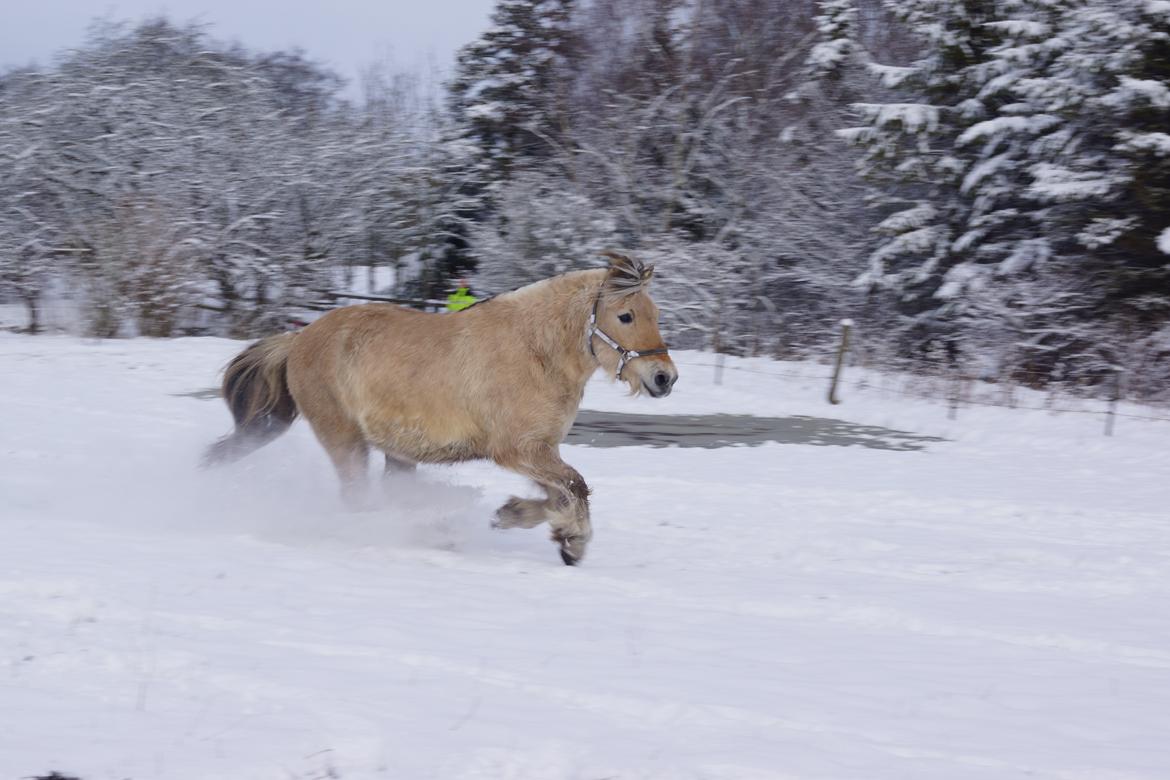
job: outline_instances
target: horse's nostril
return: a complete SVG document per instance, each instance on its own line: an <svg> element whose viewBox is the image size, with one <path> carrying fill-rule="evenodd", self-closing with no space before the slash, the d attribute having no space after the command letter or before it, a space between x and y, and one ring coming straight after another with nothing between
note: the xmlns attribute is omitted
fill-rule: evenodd
<svg viewBox="0 0 1170 780"><path fill-rule="evenodd" d="M670 381L670 377L666 373L662 372L658 372L654 378L655 384L659 387L666 387Z"/></svg>

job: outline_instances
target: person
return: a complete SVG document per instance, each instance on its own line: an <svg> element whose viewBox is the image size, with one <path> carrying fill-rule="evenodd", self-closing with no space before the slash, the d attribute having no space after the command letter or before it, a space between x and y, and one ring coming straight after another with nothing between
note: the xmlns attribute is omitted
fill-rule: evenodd
<svg viewBox="0 0 1170 780"><path fill-rule="evenodd" d="M469 307L476 303L478 299L471 293L468 281L464 278L460 278L457 282L455 291L450 294L447 299L447 310L451 312L460 311Z"/></svg>

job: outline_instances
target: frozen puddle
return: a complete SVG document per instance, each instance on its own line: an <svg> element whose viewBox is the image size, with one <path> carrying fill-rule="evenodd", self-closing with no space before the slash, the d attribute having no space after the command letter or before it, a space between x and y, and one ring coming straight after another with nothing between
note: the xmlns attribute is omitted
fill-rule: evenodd
<svg viewBox="0 0 1170 780"><path fill-rule="evenodd" d="M780 417L722 414L700 415L665 415L633 414L580 410L565 443L595 447L643 446L662 447L668 446L712 448L742 445L754 446L768 442L822 446L855 446L894 451L923 450L927 444L946 441L942 438L828 418L799 415ZM205 399L219 398L219 389L210 388L177 395Z"/></svg>
<svg viewBox="0 0 1170 780"><path fill-rule="evenodd" d="M860 446L869 448L900 451L925 449L926 444L945 441L941 438L833 419L808 416L764 417L725 414L705 415L642 415L581 410L567 438L566 443L600 447L635 446L671 446L713 448L738 445L757 445L768 442L822 446Z"/></svg>

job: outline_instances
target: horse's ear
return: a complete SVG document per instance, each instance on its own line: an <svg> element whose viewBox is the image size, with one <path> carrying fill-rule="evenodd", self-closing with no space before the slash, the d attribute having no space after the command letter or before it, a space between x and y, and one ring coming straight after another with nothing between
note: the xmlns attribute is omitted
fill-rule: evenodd
<svg viewBox="0 0 1170 780"><path fill-rule="evenodd" d="M653 275L654 271L654 264L649 264L644 267L641 273L641 278L644 283L648 283L651 279Z"/></svg>
<svg viewBox="0 0 1170 780"><path fill-rule="evenodd" d="M648 282L653 268L647 268L640 262L620 253L607 250L601 253L611 261L607 276L606 287L609 292L617 296L623 296L637 292Z"/></svg>
<svg viewBox="0 0 1170 780"><path fill-rule="evenodd" d="M617 268L624 268L632 267L633 261L627 256L611 250L606 250L599 253L604 257L608 258L611 266Z"/></svg>

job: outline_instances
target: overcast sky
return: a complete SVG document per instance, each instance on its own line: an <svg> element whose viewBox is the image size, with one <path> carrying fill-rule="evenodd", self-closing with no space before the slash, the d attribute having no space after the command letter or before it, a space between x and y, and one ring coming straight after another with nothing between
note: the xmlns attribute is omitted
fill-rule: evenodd
<svg viewBox="0 0 1170 780"><path fill-rule="evenodd" d="M389 58L400 68L450 68L456 48L473 39L486 28L494 0L330 0L314 3L303 0L28 0L3 0L4 9L0 16L0 67L50 62L54 54L82 43L90 20L99 17L134 21L161 13L176 21L199 21L211 24L214 37L238 42L254 49L283 49L298 46L354 83L364 65Z"/></svg>

